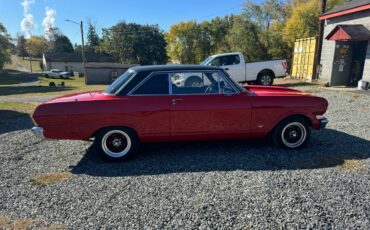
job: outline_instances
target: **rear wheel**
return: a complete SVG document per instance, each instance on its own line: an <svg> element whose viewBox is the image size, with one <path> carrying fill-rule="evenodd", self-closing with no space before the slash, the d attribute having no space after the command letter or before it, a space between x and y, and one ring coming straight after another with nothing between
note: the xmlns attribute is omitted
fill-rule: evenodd
<svg viewBox="0 0 370 230"><path fill-rule="evenodd" d="M139 140L135 132L130 129L122 127L117 127L115 128L110 128L104 129L99 132L96 137L95 142L97 149L101 156L108 160L113 161L122 161L127 159L134 155L138 151L139 145Z"/></svg>
<svg viewBox="0 0 370 230"><path fill-rule="evenodd" d="M311 131L310 126L307 120L301 117L292 117L287 119L286 119L279 123L274 130L273 135L273 140L276 145L282 148L289 149L299 149L304 147L308 143L310 136Z"/></svg>
<svg viewBox="0 0 370 230"><path fill-rule="evenodd" d="M257 78L257 84L262 85L272 85L274 80L274 77L272 73L268 72L263 72L259 74Z"/></svg>

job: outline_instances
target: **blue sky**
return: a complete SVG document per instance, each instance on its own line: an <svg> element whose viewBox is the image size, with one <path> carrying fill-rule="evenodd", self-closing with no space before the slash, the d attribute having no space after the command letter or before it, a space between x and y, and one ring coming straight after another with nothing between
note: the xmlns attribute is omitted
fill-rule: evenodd
<svg viewBox="0 0 370 230"><path fill-rule="evenodd" d="M182 21L192 20L203 21L218 16L222 16L233 13L241 13L245 0L170 0L66 0L29 0L35 2L30 5L29 12L33 16L33 20L36 26L33 32L34 36L43 34L44 27L42 25L43 18L45 17L45 8L48 7L56 11L55 20L55 26L61 29L63 33L69 37L73 43L80 43L79 26L65 21L65 19L70 19L76 21L84 20L85 26L89 20L99 29L111 26L122 20L144 24L158 24L161 29L168 30L170 25ZM15 36L17 32L21 31L20 23L24 17L23 6L20 4L25 0L0 0L0 20L6 27L11 35Z"/></svg>

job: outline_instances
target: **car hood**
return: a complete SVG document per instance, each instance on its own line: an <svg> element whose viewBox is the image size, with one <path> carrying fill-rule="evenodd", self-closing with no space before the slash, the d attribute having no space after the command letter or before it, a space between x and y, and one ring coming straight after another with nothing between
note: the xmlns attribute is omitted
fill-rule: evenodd
<svg viewBox="0 0 370 230"><path fill-rule="evenodd" d="M297 90L289 88L276 86L265 86L247 85L243 85L244 88L258 96L297 96L310 95L310 94Z"/></svg>
<svg viewBox="0 0 370 230"><path fill-rule="evenodd" d="M46 104L52 103L71 102L76 101L74 102L81 101L87 101L96 100L101 98L105 96L107 96L102 93L102 91L88 91L90 92L86 92L71 94L62 96L54 98L46 102Z"/></svg>

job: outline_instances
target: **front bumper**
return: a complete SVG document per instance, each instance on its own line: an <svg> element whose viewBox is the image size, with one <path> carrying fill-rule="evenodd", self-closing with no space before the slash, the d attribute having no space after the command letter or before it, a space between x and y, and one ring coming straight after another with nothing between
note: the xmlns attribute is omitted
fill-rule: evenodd
<svg viewBox="0 0 370 230"><path fill-rule="evenodd" d="M318 119L320 125L319 129L324 129L328 123L328 119L326 117L322 117Z"/></svg>
<svg viewBox="0 0 370 230"><path fill-rule="evenodd" d="M33 127L31 130L31 131L36 137L36 138L40 140L44 140L45 139L44 134L44 129L41 127Z"/></svg>

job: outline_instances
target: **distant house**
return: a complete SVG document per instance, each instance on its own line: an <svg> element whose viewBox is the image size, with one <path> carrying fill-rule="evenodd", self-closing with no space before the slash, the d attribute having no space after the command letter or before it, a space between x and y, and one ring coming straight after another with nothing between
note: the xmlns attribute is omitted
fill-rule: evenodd
<svg viewBox="0 0 370 230"><path fill-rule="evenodd" d="M43 66L44 70L58 69L69 72L70 71L74 72L78 72L82 75L84 73L81 53L43 53ZM108 64L115 63L115 58L107 55L95 53L89 53L89 52L85 54L87 62L90 64Z"/></svg>
<svg viewBox="0 0 370 230"><path fill-rule="evenodd" d="M129 68L137 65L133 64L129 64L109 63L92 63L88 62L86 66L87 77L86 80L86 84L110 84L119 76L123 73Z"/></svg>

